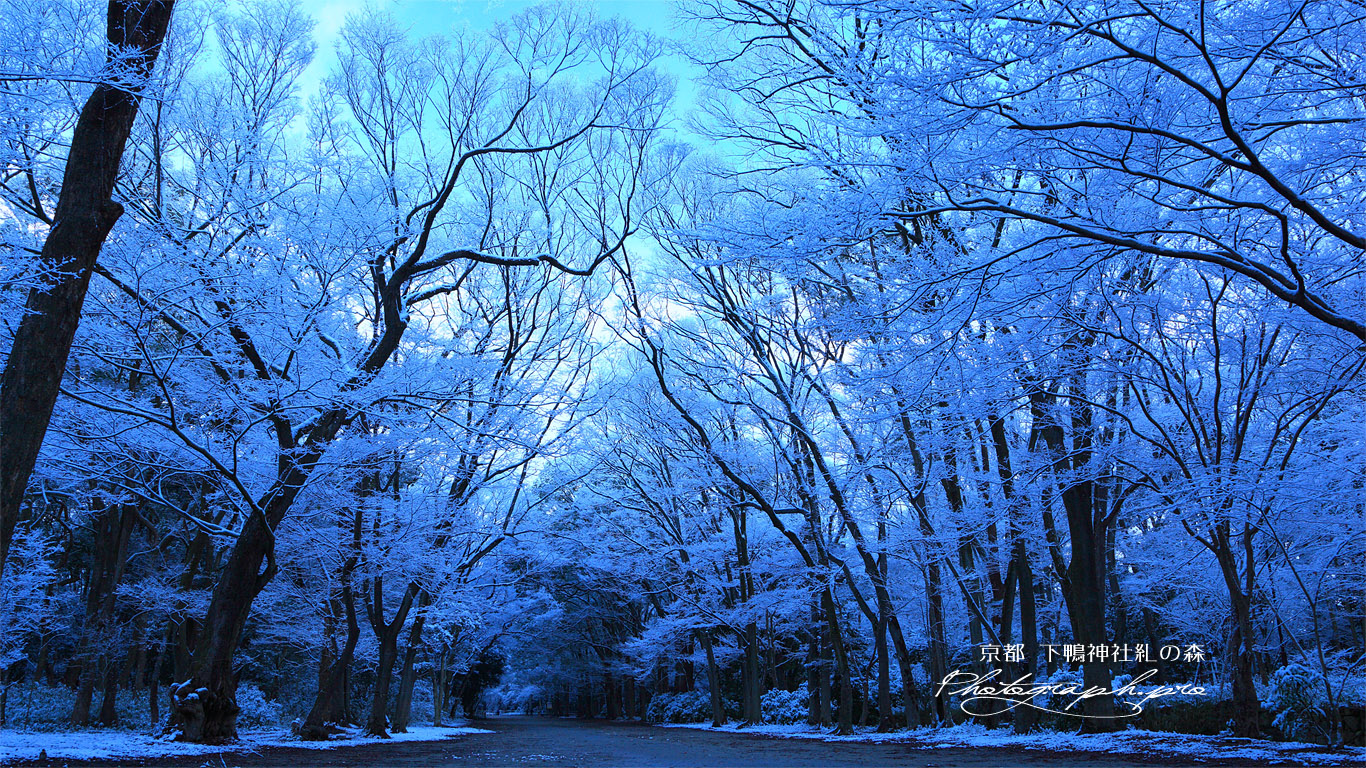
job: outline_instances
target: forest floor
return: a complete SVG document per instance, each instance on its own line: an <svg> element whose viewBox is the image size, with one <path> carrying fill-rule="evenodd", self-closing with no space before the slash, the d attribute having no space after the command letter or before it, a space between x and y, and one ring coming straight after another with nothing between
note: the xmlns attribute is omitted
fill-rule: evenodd
<svg viewBox="0 0 1366 768"><path fill-rule="evenodd" d="M637 766L647 768L734 766L765 768L781 766L896 766L900 767L965 766L1250 766L1277 764L1366 765L1366 751L1360 750L1335 756L1320 752L1314 755L1247 756L1232 743L1228 758L1216 752L1198 758L1171 754L1157 748L1133 753L1111 751L1102 740L1095 743L1099 750L1080 750L1061 741L1057 747L963 745L903 733L900 740L829 741L815 738L778 738L796 735L790 729L782 733L659 727L635 723L523 717L498 717L478 722L483 732L465 730L443 739L340 744L330 749L247 744L214 754L91 760L63 759L52 751L49 766L169 766L203 768L214 766L263 766L289 768L308 766ZM9 764L33 765L13 759ZM0 731L0 747L7 735Z"/></svg>

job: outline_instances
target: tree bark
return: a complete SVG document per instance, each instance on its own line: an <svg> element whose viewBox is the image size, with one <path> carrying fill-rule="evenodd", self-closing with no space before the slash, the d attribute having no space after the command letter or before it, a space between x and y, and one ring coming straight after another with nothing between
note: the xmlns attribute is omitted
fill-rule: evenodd
<svg viewBox="0 0 1366 768"><path fill-rule="evenodd" d="M828 587L823 594L826 616L826 622L835 663L835 673L840 677L839 699L837 707L837 732L841 735L848 735L853 733L853 694L854 686L851 670L839 623L837 609L832 590Z"/></svg>
<svg viewBox="0 0 1366 768"><path fill-rule="evenodd" d="M703 648L706 660L710 705L712 713L712 727L720 727L726 723L726 718L720 683L720 675L715 658L712 639L709 631L702 630L697 633Z"/></svg>
<svg viewBox="0 0 1366 768"><path fill-rule="evenodd" d="M419 613L412 624L399 676L400 683L392 721L392 731L396 733L406 733L411 716L411 707L416 679L415 662L417 651L420 646L426 617L423 611L430 603L430 598L424 589L419 596Z"/></svg>
<svg viewBox="0 0 1366 768"><path fill-rule="evenodd" d="M56 284L30 291L0 382L0 580L21 505L56 402L93 268L106 237L124 209L111 199L119 167L139 107L143 84L152 73L170 22L174 0L110 0L107 18L107 66L116 75L97 85L85 103L73 130L59 197L39 259Z"/></svg>
<svg viewBox="0 0 1366 768"><path fill-rule="evenodd" d="M367 614L379 644L378 666L370 715L366 729L367 734L380 738L389 738L387 716L387 703L389 689L397 656L397 639L418 591L417 584L410 584L406 590L393 620L387 623L384 619L382 577L376 576L373 580L372 592L367 605Z"/></svg>
<svg viewBox="0 0 1366 768"><path fill-rule="evenodd" d="M1093 496L1094 482L1089 479L1068 479L1063 482L1059 495L1067 518L1071 550L1068 562L1058 575L1075 642L1088 647L1107 645L1105 605L1106 591L1103 562L1105 530L1109 523L1104 514L1097 515ZM1072 384L1077 393L1072 414L1073 444L1068 448L1062 428L1055 415L1057 409L1056 396L1037 385L1030 394L1034 425L1034 437L1041 438L1050 454L1054 470L1060 479L1085 471L1091 456L1090 429L1091 408L1080 402L1085 396L1081 391L1083 374L1077 373ZM1113 696L1107 694L1087 698L1082 703L1084 732L1105 731L1116 729ZM1110 690L1112 683L1109 662L1088 659L1082 666L1084 687Z"/></svg>
<svg viewBox="0 0 1366 768"><path fill-rule="evenodd" d="M1009 535L1011 542L1011 560L1008 569L1006 592L1002 607L1002 640L1009 643L1012 633L1012 603L1017 595L1019 600L1021 636L1024 655L1019 671L1032 677L1036 673L1038 648L1037 611L1034 590L1034 579L1024 538L1019 521L1020 512L1014 486L1014 475L1004 421L1000 416L993 416L988 426L994 448L997 472L1001 480L1002 492L1008 507ZM1031 707L1017 707L1014 711L1014 728L1017 733L1027 733L1037 724L1038 712Z"/></svg>
<svg viewBox="0 0 1366 768"><path fill-rule="evenodd" d="M1244 585L1233 550L1231 527L1227 520L1222 520L1214 526L1209 540L1200 540L1216 555L1229 595L1233 621L1233 632L1228 646L1233 659L1232 692L1234 708L1234 730L1239 737L1260 738L1260 704L1255 685L1255 636L1252 621L1251 596L1254 584L1253 528L1245 523L1241 536L1245 556L1244 571L1246 584Z"/></svg>
<svg viewBox="0 0 1366 768"><path fill-rule="evenodd" d="M127 549L136 517L134 508L125 504L107 505L97 497L90 503L95 514L96 547L87 594L80 682L70 718L72 724L79 727L88 724L94 691L97 685L104 683L100 673L105 668L116 669L118 665L107 657L101 660L104 635L112 618L116 602L116 590L124 569Z"/></svg>
<svg viewBox="0 0 1366 768"><path fill-rule="evenodd" d="M343 584L340 597L346 615L346 637L342 650L330 664L320 670L320 682L315 701L300 730L300 737L306 740L325 740L330 734L329 724L340 724L346 719L344 705L344 688L348 672L360 634L354 602L354 596L350 584Z"/></svg>

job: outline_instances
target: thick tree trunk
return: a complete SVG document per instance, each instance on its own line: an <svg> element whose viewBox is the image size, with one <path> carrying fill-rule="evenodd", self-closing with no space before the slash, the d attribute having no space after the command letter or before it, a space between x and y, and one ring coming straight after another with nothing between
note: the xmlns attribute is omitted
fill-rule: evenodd
<svg viewBox="0 0 1366 768"><path fill-rule="evenodd" d="M117 721L116 700L118 689L118 683L120 675L118 665L110 661L105 675L101 706L99 714L99 723L103 726L108 727L116 725Z"/></svg>
<svg viewBox="0 0 1366 768"><path fill-rule="evenodd" d="M424 590L419 597L419 613L412 624L400 672L399 688L392 720L392 730L396 733L406 733L411 716L411 708L416 678L415 663L417 651L420 646L425 622L425 613L421 611L431 602Z"/></svg>
<svg viewBox="0 0 1366 768"><path fill-rule="evenodd" d="M835 601L831 590L827 588L823 594L826 616L826 622L835 663L835 673L840 678L839 700L837 708L837 732L841 735L848 735L853 733L853 697L854 683L852 677L852 671L844 644Z"/></svg>
<svg viewBox="0 0 1366 768"><path fill-rule="evenodd" d="M726 723L726 718L721 688L720 674L716 663L711 635L709 631L704 630L697 633L705 654L710 704L712 715L712 727L720 727Z"/></svg>
<svg viewBox="0 0 1366 768"><path fill-rule="evenodd" d="M1072 445L1068 447L1063 430L1056 418L1056 396L1037 385L1030 394L1035 435L1043 440L1050 454L1055 473L1062 481L1060 498L1068 521L1070 556L1060 580L1075 643L1088 647L1107 645L1105 600L1104 555L1105 530L1110 522L1102 510L1098 515L1094 497L1095 481L1073 477L1086 470L1091 458L1091 409L1084 404L1083 374L1077 373L1072 384L1077 396L1072 415ZM1113 696L1107 694L1087 698L1082 702L1083 730L1089 732L1114 730L1116 726ZM1108 662L1089 657L1082 666L1084 687L1111 690L1111 668Z"/></svg>
<svg viewBox="0 0 1366 768"><path fill-rule="evenodd" d="M274 575L272 526L259 511L254 511L248 517L216 584L205 620L199 634L191 660L189 678L173 687L171 694L171 728L179 731L177 739L214 745L236 739L236 718L239 711L236 701L236 677L233 670L233 656L255 597Z"/></svg>
<svg viewBox="0 0 1366 768"><path fill-rule="evenodd" d="M745 656L743 681L744 693L744 720L747 725L758 725L762 720L761 704L762 690L762 676L758 643L758 630L755 621L746 625L744 634Z"/></svg>
<svg viewBox="0 0 1366 768"><path fill-rule="evenodd" d="M330 724L340 725L346 718L344 706L344 689L348 672L360 634L354 602L354 595L349 584L343 584L340 597L346 614L346 638L341 652L327 665L320 668L319 687L314 703L300 730L300 737L306 740L325 740L331 733Z"/></svg>
<svg viewBox="0 0 1366 768"><path fill-rule="evenodd" d="M1250 596L1254 587L1253 529L1246 524L1241 535L1245 558L1244 569L1246 585L1241 577L1234 553L1229 522L1225 520L1216 524L1209 541L1202 541L1216 556L1229 594L1234 627L1229 644L1233 664L1232 691L1234 710L1234 728L1237 735L1252 738L1260 737L1260 704L1255 685L1255 637L1252 621Z"/></svg>
<svg viewBox="0 0 1366 768"><path fill-rule="evenodd" d="M389 738L387 716L388 694L398 653L397 639L418 591L417 584L410 584L406 590L393 620L387 624L384 619L382 576L373 578L371 595L367 605L367 613L379 645L378 666L369 719L366 728L367 734L380 738Z"/></svg>
<svg viewBox="0 0 1366 768"><path fill-rule="evenodd" d="M55 405L93 269L106 237L124 209L111 198L123 152L138 111L142 82L151 75L170 22L174 0L111 0L107 17L108 64L119 76L97 85L87 100L73 129L60 194L39 259L56 284L30 291L0 382L0 574L1 578L21 504Z"/></svg>

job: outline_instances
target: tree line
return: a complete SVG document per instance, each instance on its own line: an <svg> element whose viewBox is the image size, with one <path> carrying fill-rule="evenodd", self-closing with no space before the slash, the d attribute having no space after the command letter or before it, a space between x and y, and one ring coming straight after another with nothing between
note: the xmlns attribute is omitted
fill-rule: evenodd
<svg viewBox="0 0 1366 768"><path fill-rule="evenodd" d="M1019 645L1005 672L1105 688L1154 667L1160 681L1207 680L1229 693L1236 732L1292 735L1341 743L1363 661L1363 306L1361 21L1350 3L1179 3L697 2L684 5L689 67L668 64L662 41L573 5L538 6L488 29L419 38L382 11L348 17L329 74L306 94L314 23L285 0L257 0L229 9L117 0L103 13L82 3L14 7L26 31L4 39L5 176L4 377L0 401L5 682L74 687L71 721L113 720L119 689L147 689L149 718L195 742L234 739L244 681L298 708L300 734L317 739L354 720L376 735L406 728L421 697L436 718L502 680L489 702L560 713L649 716L651 698L700 692L712 722L762 723L783 695L801 693L811 724L917 727L962 719L940 682L954 669L986 670L981 645ZM1174 643L1208 648L1208 664L1089 660L1070 671L1047 646ZM1125 703L1099 695L1080 704L1087 728L1114 727ZM696 81L687 123L675 116L673 71ZM1041 724L1023 707L1007 718L1021 732Z"/></svg>

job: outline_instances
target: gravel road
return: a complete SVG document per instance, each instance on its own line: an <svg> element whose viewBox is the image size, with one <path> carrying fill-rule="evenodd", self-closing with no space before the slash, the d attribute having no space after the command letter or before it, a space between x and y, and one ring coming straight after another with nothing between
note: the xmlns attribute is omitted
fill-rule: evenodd
<svg viewBox="0 0 1366 768"><path fill-rule="evenodd" d="M805 739L776 738L753 734L658 727L634 723L523 717L499 717L475 723L493 733L460 736L441 741L369 744L325 750L271 748L256 752L166 760L78 762L52 761L51 765L84 766L127 765L193 767L228 766L286 768L320 767L439 766L446 768L497 766L628 766L644 768L727 767L753 768L849 766L915 768L935 766L1171 766L1196 764L1157 756L1120 756L1101 753L1063 753L1011 748L931 748L901 743L834 743ZM1249 766L1258 764L1245 761L1206 761L1201 766Z"/></svg>

